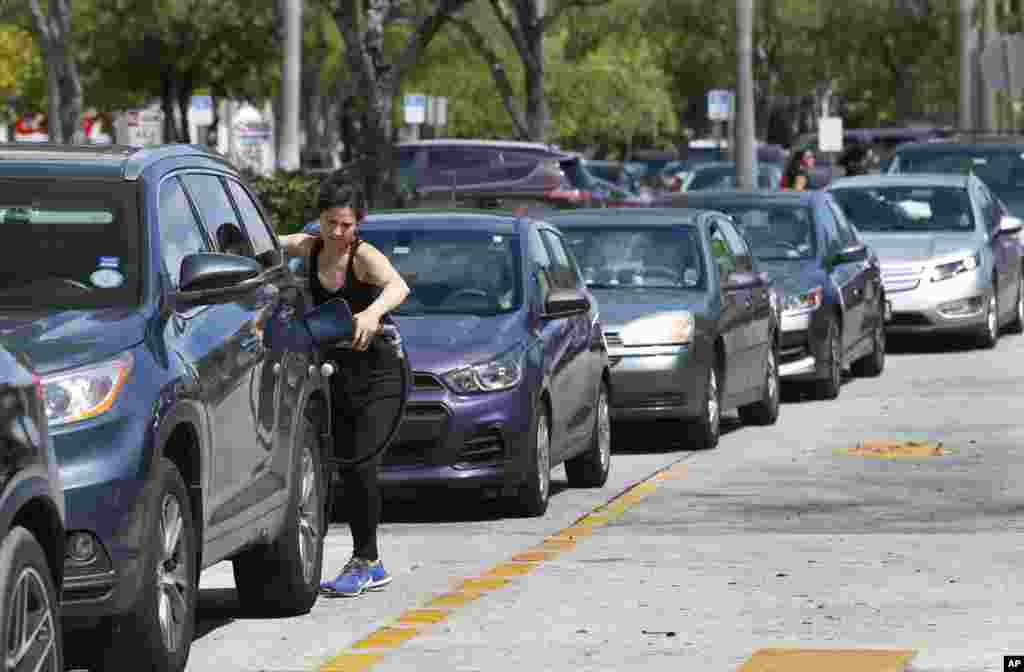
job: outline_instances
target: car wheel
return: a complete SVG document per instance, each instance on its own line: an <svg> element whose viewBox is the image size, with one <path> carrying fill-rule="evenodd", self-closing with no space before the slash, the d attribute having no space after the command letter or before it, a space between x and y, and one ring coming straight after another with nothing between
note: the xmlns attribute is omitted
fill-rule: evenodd
<svg viewBox="0 0 1024 672"><path fill-rule="evenodd" d="M544 401L538 401L527 443L527 464L525 480L519 489L516 505L517 513L524 516L533 517L544 515L548 507L550 492L550 420Z"/></svg>
<svg viewBox="0 0 1024 672"><path fill-rule="evenodd" d="M91 667L102 670L144 669L162 672L183 672L186 666L195 626L199 571L196 565L197 537L187 489L177 468L169 459L161 458L156 466L159 479L156 520L151 524L150 540L142 546L146 550L142 565L142 587L132 613L113 619L109 642L102 646L94 646L98 662Z"/></svg>
<svg viewBox="0 0 1024 672"><path fill-rule="evenodd" d="M769 348L765 363L765 378L762 399L754 403L739 408L739 415L742 422L748 425L771 425L775 423L779 414L779 375L777 363L777 349L773 343Z"/></svg>
<svg viewBox="0 0 1024 672"><path fill-rule="evenodd" d="M566 461L565 465L569 486L574 487L596 488L605 485L609 475L611 463L611 427L608 388L603 381L600 385L595 411L595 422L589 447L586 451Z"/></svg>
<svg viewBox="0 0 1024 672"><path fill-rule="evenodd" d="M1009 333L1018 334L1024 333L1024 271L1022 271L1022 276L1018 282L1018 290L1015 305L1015 312L1014 317L1007 329Z"/></svg>
<svg viewBox="0 0 1024 672"><path fill-rule="evenodd" d="M707 370L705 392L705 401L702 416L690 422L688 427L687 436L692 447L698 450L706 450L715 448L719 442L720 434L721 408L721 396L720 371L718 366L711 364Z"/></svg>
<svg viewBox="0 0 1024 672"><path fill-rule="evenodd" d="M997 289L993 287L992 294L989 299L985 323L979 335L978 342L979 347L986 349L990 349L995 347L999 339Z"/></svg>
<svg viewBox="0 0 1024 672"><path fill-rule="evenodd" d="M63 672L62 630L59 620L59 596L44 551L34 536L24 527L16 526L10 530L0 546L0 617L3 623L2 644L4 670L28 670L44 672Z"/></svg>
<svg viewBox="0 0 1024 672"><path fill-rule="evenodd" d="M296 446L293 482L283 528L273 543L252 547L233 559L234 576L240 604L247 612L277 616L292 616L308 613L317 599L321 577L326 516L324 472L320 456L320 443L316 424L303 414L300 445Z"/></svg>
<svg viewBox="0 0 1024 672"><path fill-rule="evenodd" d="M816 396L820 399L829 400L837 398L840 392L842 375L842 356L841 333L836 320L832 319L829 323L826 343L828 350L829 359L826 377L816 382Z"/></svg>
<svg viewBox="0 0 1024 672"><path fill-rule="evenodd" d="M853 363L852 369L855 375L862 377L875 377L880 375L884 371L886 348L884 325L880 325L874 329L872 336L873 343L872 352Z"/></svg>

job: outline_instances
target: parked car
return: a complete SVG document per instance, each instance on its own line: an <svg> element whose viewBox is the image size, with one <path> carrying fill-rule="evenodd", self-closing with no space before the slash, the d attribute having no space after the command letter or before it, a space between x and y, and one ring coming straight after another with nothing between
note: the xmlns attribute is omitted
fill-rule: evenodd
<svg viewBox="0 0 1024 672"><path fill-rule="evenodd" d="M885 364L885 320L886 298L877 254L863 242L826 191L721 191L690 192L686 202L689 207L714 210L729 214L744 235L762 270L772 276L782 295L780 376L788 381L813 383L818 397L830 399L839 395L843 369L850 368L859 376L879 376Z"/></svg>
<svg viewBox="0 0 1024 672"><path fill-rule="evenodd" d="M596 177L611 183L625 187L632 193L643 196L642 186L637 177L628 171L623 163L618 161L587 159L584 163L588 171Z"/></svg>
<svg viewBox="0 0 1024 672"><path fill-rule="evenodd" d="M745 423L774 424L779 411L777 354L779 345L778 314L770 281L760 270L742 237L725 215L707 211L676 209L653 209L640 211L596 210L557 213L549 218L562 231L575 258L579 260L588 287L600 305L611 368L612 417L616 419L669 419L686 421L688 441L694 448L712 448L718 444L721 413L736 407Z"/></svg>
<svg viewBox="0 0 1024 672"><path fill-rule="evenodd" d="M42 378L49 428L67 499L68 554L64 559L63 618L68 630L89 630L85 649L68 648L69 660L97 669L185 670L193 632L200 568L232 559L239 600L248 613L297 614L308 612L317 598L321 569L325 503L319 441L327 392L302 320L309 301L296 287L265 217L242 177L228 162L198 146L173 145L154 148L19 144L0 146L0 220L6 243L0 250L0 329L6 341L29 355Z"/></svg>
<svg viewBox="0 0 1024 672"><path fill-rule="evenodd" d="M736 163L723 161L704 163L694 166L687 172L685 179L680 180L678 190L687 192L714 189L727 189L736 187ZM755 184L758 189L778 189L782 178L782 166L778 164L764 163L756 163L754 169Z"/></svg>
<svg viewBox="0 0 1024 672"><path fill-rule="evenodd" d="M0 651L6 670L28 670L46 672L64 672L60 602L65 556L65 500L48 431L42 384L25 357L0 346L0 458L4 466L0 482L0 597Z"/></svg>
<svg viewBox="0 0 1024 672"><path fill-rule="evenodd" d="M560 188L547 194L547 199L567 209L583 207L647 207L650 203L650 198L622 184L614 183L598 177L591 172L588 161L580 156L572 155L565 158L560 162L563 178Z"/></svg>
<svg viewBox="0 0 1024 672"><path fill-rule="evenodd" d="M891 309L890 332L918 333L948 331L974 333L983 347L994 347L1004 326L1019 334L1024 328L1024 285L1022 281L1021 250L1013 236L1022 230L1021 219L1000 213L994 197L979 177L960 175L891 175L842 178L829 188L846 217L880 257L883 284Z"/></svg>
<svg viewBox="0 0 1024 672"><path fill-rule="evenodd" d="M598 310L559 231L542 221L498 214L408 212L370 215L361 226L361 236L387 255L409 285L411 294L393 315L400 329L415 381L401 429L385 456L380 478L385 489L439 486L499 490L522 515L542 516L548 507L551 469L564 462L570 486L602 487L611 467L608 379L609 366ZM297 262L296 273L305 273L305 263ZM318 233L315 223L305 231Z"/></svg>

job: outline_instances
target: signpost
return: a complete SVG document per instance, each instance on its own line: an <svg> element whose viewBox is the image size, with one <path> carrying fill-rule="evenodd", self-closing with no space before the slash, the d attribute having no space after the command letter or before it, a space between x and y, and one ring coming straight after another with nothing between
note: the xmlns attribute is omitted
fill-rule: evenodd
<svg viewBox="0 0 1024 672"><path fill-rule="evenodd" d="M403 100L404 118L405 123L413 127L413 138L418 140L419 134L419 125L426 123L427 115L427 96L422 94L411 94L404 96Z"/></svg>
<svg viewBox="0 0 1024 672"><path fill-rule="evenodd" d="M819 151L823 153L838 153L843 151L843 121L841 117L823 117L819 119L818 140Z"/></svg>
<svg viewBox="0 0 1024 672"><path fill-rule="evenodd" d="M720 151L726 149L723 145L727 142L726 138L731 136L731 124L735 115L735 92L731 90L710 90L707 95L707 111L708 119L714 123L715 135L719 142Z"/></svg>
<svg viewBox="0 0 1024 672"><path fill-rule="evenodd" d="M214 117L212 96L206 95L193 95L190 100L189 117L190 122L197 126L212 126Z"/></svg>

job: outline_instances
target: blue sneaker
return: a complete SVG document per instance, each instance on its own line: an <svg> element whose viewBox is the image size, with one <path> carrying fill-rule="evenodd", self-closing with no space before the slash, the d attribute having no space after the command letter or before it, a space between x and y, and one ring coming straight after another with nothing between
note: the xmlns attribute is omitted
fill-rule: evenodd
<svg viewBox="0 0 1024 672"><path fill-rule="evenodd" d="M345 566L337 577L330 581L322 582L320 588L323 595L331 597L356 597L366 591L381 588L391 582L392 578L388 574L379 560L372 564L364 559L353 557Z"/></svg>

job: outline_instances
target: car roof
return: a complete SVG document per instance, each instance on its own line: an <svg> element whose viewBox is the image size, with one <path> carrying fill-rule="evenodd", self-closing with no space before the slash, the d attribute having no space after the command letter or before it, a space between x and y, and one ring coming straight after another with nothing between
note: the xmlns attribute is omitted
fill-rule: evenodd
<svg viewBox="0 0 1024 672"><path fill-rule="evenodd" d="M397 147L461 146L476 146L515 149L531 149L557 153L565 153L556 145L534 142L502 140L488 140L445 138L408 141L398 143Z"/></svg>
<svg viewBox="0 0 1024 672"><path fill-rule="evenodd" d="M918 153L942 153L947 152L952 148L970 151L984 151L988 152L999 151L1010 153L1018 153L1024 151L1024 138L1018 137L1013 138L1005 137L1000 139L996 138L988 139L963 139L945 138L922 142L910 142L899 145L895 152L900 153L908 151Z"/></svg>
<svg viewBox="0 0 1024 672"><path fill-rule="evenodd" d="M602 208L600 209L581 209L556 213L548 216L547 221L559 228L566 228L578 226L611 225L622 225L652 227L665 227L695 224L702 211L688 208Z"/></svg>
<svg viewBox="0 0 1024 672"><path fill-rule="evenodd" d="M847 187L876 188L889 186L896 187L906 186L911 187L952 187L967 188L972 176L956 174L947 174L907 173L901 174L866 175L838 178L829 185L829 190Z"/></svg>
<svg viewBox="0 0 1024 672"><path fill-rule="evenodd" d="M172 144L150 147L127 145L81 145L50 143L0 143L0 177L53 177L136 180L148 167L165 158L190 156L210 160L233 172L238 172L224 158L202 145Z"/></svg>
<svg viewBox="0 0 1024 672"><path fill-rule="evenodd" d="M367 216L361 227L383 230L408 230L423 231L440 228L449 229L482 229L499 233L516 233L524 220L518 216L488 213L476 211L471 212L461 211L426 211L409 210L398 212L376 213Z"/></svg>
<svg viewBox="0 0 1024 672"><path fill-rule="evenodd" d="M797 191L793 190L765 189L744 190L732 188L727 189L700 190L689 192L682 192L674 198L682 203L692 200L697 202L704 201L715 201L735 203L766 202L777 204L791 204L797 206L810 206L815 199L822 198L821 192L816 190Z"/></svg>

